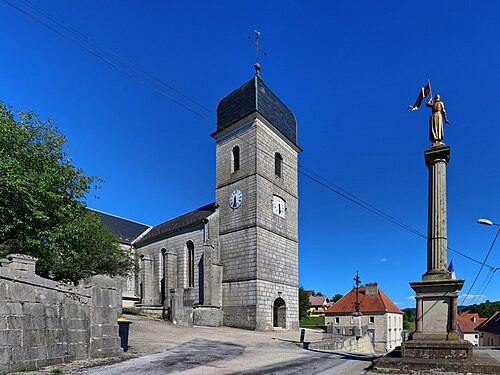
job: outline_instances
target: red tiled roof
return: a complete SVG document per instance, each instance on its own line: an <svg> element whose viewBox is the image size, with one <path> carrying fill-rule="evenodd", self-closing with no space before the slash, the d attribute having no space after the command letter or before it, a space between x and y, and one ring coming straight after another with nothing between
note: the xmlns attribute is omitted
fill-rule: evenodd
<svg viewBox="0 0 500 375"><path fill-rule="evenodd" d="M479 331L488 332L496 335L500 335L500 311L496 311L491 317L487 319L475 328Z"/></svg>
<svg viewBox="0 0 500 375"><path fill-rule="evenodd" d="M314 294L314 290L305 290L305 292L309 298L311 296Z"/></svg>
<svg viewBox="0 0 500 375"><path fill-rule="evenodd" d="M466 333L477 333L476 327L482 323L483 322L487 320L487 318L480 318L478 313L469 313L467 314L458 314L457 317L457 323L459 328L461 332Z"/></svg>
<svg viewBox="0 0 500 375"><path fill-rule="evenodd" d="M358 296L360 304L360 312L364 313L375 312L387 312L403 314L403 313L379 288L377 294L373 295L365 296L365 287L360 287ZM351 313L355 311L356 292L356 288L353 289L325 312L328 314L335 313Z"/></svg>
<svg viewBox="0 0 500 375"><path fill-rule="evenodd" d="M327 297L325 296L311 296L310 295L309 300L311 307L320 306L322 306L325 302Z"/></svg>

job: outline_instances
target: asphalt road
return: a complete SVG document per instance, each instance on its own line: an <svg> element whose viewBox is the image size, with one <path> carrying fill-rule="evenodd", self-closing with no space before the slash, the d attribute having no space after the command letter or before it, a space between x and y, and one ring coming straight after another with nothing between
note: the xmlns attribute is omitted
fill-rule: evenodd
<svg viewBox="0 0 500 375"><path fill-rule="evenodd" d="M253 352L250 356L255 359L248 365L247 361L242 357L245 351L245 347L241 345L203 339L195 339L163 352L149 355L110 365L82 369L71 372L72 375L108 375L125 374L136 375L145 374L152 375L175 374L227 374L248 375L271 374L315 374L364 373L363 368L371 364L371 356L342 353L336 353L316 351L304 351L305 355L299 358L263 366L259 366L258 353ZM251 367L239 371L234 367ZM291 347L292 352L296 351ZM283 349L279 350L283 354Z"/></svg>

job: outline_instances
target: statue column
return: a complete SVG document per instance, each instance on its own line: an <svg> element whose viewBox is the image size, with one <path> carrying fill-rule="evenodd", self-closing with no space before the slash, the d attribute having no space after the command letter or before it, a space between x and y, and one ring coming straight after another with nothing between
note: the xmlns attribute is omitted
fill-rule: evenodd
<svg viewBox="0 0 500 375"><path fill-rule="evenodd" d="M450 147L441 145L436 147L432 147L424 152L426 164L429 170L428 201L428 224L427 257L427 272L423 275L423 280L447 279L451 278L447 269L447 231L446 196L446 169L450 156Z"/></svg>

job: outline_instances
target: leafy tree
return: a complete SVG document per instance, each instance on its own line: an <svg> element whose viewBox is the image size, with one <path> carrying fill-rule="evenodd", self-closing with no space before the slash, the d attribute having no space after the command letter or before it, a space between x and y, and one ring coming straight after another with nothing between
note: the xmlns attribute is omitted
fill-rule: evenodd
<svg viewBox="0 0 500 375"><path fill-rule="evenodd" d="M13 253L29 254L38 258L37 273L44 277L75 282L92 274L125 275L131 270L133 262L129 255L119 247L114 237L101 223L98 217L86 209L85 198L92 188L98 188L99 178L84 176L82 170L72 165L71 159L63 147L67 140L50 119L42 120L34 113L19 111L17 118L10 108L0 103L0 257Z"/></svg>
<svg viewBox="0 0 500 375"><path fill-rule="evenodd" d="M494 312L500 310L500 301L492 302L488 300L485 302L468 306L460 306L458 310L462 313L478 313L481 318L488 318L493 315Z"/></svg>
<svg viewBox="0 0 500 375"><path fill-rule="evenodd" d="M343 295L341 294L336 294L332 299L333 302L335 303L343 297Z"/></svg>
<svg viewBox="0 0 500 375"><path fill-rule="evenodd" d="M314 296L322 296L324 295L320 292L316 292L318 293L314 293Z"/></svg>
<svg viewBox="0 0 500 375"><path fill-rule="evenodd" d="M302 319L308 316L308 311L310 307L309 296L308 298L307 294L302 286L300 286L299 289L299 319Z"/></svg>
<svg viewBox="0 0 500 375"><path fill-rule="evenodd" d="M403 329L412 331L415 329L416 313L416 309L414 308L406 308L402 310L404 312L403 319Z"/></svg>

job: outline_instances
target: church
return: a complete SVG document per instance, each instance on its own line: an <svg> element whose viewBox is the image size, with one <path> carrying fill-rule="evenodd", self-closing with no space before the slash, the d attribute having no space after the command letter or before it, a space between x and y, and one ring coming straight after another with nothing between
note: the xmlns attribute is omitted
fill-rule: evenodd
<svg viewBox="0 0 500 375"><path fill-rule="evenodd" d="M215 202L152 227L97 211L103 222L116 236L121 246L130 250L137 260L140 272L124 281L124 295L137 299L137 308L160 307L167 318L175 324L209 326L228 326L254 330L299 329L298 294L298 154L301 150L297 143L297 123L293 114L281 100L266 86L259 73L260 66L256 65L256 73L254 77L221 100L217 107L216 131L211 136L216 142L216 175Z"/></svg>

